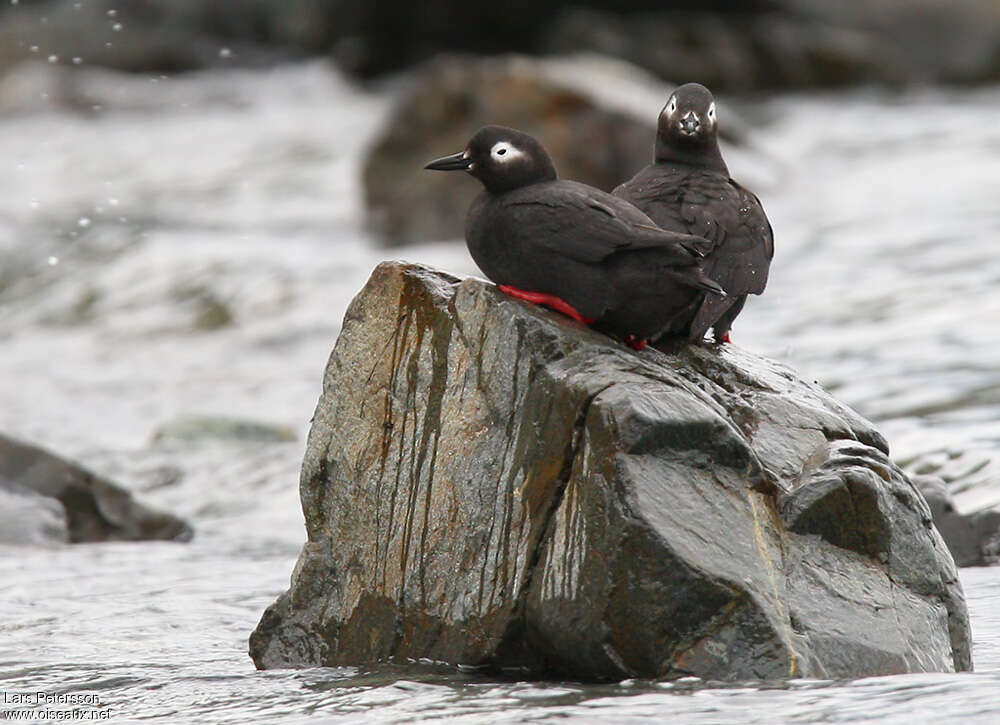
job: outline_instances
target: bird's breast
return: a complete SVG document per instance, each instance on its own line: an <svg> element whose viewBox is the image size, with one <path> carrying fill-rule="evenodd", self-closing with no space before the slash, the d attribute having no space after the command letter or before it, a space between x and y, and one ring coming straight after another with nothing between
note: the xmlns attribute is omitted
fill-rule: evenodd
<svg viewBox="0 0 1000 725"><path fill-rule="evenodd" d="M483 208L479 214L470 214L466 227L466 241L470 254L477 265L486 277L498 284L515 284L516 251L510 248L511 243L508 225L502 217L489 208Z"/></svg>

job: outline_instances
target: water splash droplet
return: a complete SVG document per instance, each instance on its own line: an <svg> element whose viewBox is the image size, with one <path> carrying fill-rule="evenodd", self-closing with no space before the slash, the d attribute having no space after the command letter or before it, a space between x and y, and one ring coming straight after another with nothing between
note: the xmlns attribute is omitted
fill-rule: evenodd
<svg viewBox="0 0 1000 725"><path fill-rule="evenodd" d="M50 266L54 266L58 264L59 264L60 260L57 256L49 256L47 260L47 262Z"/></svg>
<svg viewBox="0 0 1000 725"><path fill-rule="evenodd" d="M49 63L58 63L59 59L58 55L52 54L53 55L49 55L47 59Z"/></svg>
<svg viewBox="0 0 1000 725"><path fill-rule="evenodd" d="M72 59L73 64L78 65L82 64L83 61L81 57L75 55Z"/></svg>
<svg viewBox="0 0 1000 725"><path fill-rule="evenodd" d="M224 58L229 58L233 55L231 49L227 47L224 47L219 50L219 57Z"/></svg>
<svg viewBox="0 0 1000 725"><path fill-rule="evenodd" d="M120 32L123 28L123 27L122 23L114 23L112 26L112 30L116 32Z"/></svg>
<svg viewBox="0 0 1000 725"><path fill-rule="evenodd" d="M91 224L91 220L87 217L81 217L78 221L78 225L83 228L88 228Z"/></svg>

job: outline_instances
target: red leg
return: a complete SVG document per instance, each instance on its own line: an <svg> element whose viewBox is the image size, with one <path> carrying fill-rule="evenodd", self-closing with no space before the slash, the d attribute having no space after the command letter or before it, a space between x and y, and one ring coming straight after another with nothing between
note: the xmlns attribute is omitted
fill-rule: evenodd
<svg viewBox="0 0 1000 725"><path fill-rule="evenodd" d="M622 341L629 347L634 350L639 351L643 350L648 344L648 340L644 339L640 340L632 335L625 335Z"/></svg>
<svg viewBox="0 0 1000 725"><path fill-rule="evenodd" d="M728 330L722 338L721 343L732 343L730 333Z"/></svg>
<svg viewBox="0 0 1000 725"><path fill-rule="evenodd" d="M581 323L588 325L594 322L596 318L587 318L580 314L573 306L556 296L543 293L528 292L509 285L499 285L498 289L505 294L536 304L547 306Z"/></svg>

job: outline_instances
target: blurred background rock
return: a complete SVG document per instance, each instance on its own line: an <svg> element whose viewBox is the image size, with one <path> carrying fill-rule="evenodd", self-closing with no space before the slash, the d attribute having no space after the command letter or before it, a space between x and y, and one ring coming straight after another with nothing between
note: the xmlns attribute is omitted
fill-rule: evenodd
<svg viewBox="0 0 1000 725"><path fill-rule="evenodd" d="M425 3L335 0L13 0L0 13L0 64L5 66L36 53L46 56L57 49L61 62L72 63L75 56L92 63L132 71L174 72L222 64L261 64L285 56L330 55L349 73L368 78L414 65L442 51L487 54L514 52L537 54L593 51L630 61L666 79L698 80L718 91L835 86L854 83L984 82L1000 78L1000 4L992 0L849 0L694 0L609 2L600 0L508 0L504 2L431 1Z"/></svg>

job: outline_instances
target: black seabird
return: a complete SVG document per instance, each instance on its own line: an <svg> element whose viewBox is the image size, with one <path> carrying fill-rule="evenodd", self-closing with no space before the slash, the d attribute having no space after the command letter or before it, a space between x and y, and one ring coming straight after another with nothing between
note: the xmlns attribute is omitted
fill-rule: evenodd
<svg viewBox="0 0 1000 725"><path fill-rule="evenodd" d="M464 151L432 161L424 168L438 170L465 170L481 181L486 189L471 205L466 219L466 238L470 253L482 272L506 293L539 304L547 305L577 320L607 332L621 335L630 346L641 350L647 339L658 335L703 292L721 295L721 288L702 273L699 264L708 240L658 229L646 215L624 200L578 182L558 180L552 160L539 142L525 133L499 126L485 126L473 136Z"/></svg>
<svg viewBox="0 0 1000 725"><path fill-rule="evenodd" d="M661 228L702 236L711 241L703 265L704 272L725 289L727 296L703 295L688 313L686 321L676 316L667 332L688 335L691 340L701 340L712 327L716 342L728 342L731 325L742 309L749 294L761 294L765 288L773 252L773 232L758 198L731 178L718 146L716 108L712 93L702 85L690 83L676 89L659 115L654 163L641 171L630 181L616 188L612 193L638 206Z"/></svg>

